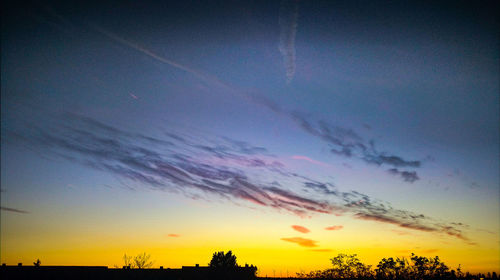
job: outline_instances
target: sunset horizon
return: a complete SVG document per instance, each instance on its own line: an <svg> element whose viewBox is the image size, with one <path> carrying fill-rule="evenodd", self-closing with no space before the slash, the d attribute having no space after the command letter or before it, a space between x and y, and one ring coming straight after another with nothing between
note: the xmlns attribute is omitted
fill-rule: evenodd
<svg viewBox="0 0 500 280"><path fill-rule="evenodd" d="M153 268L181 268L185 266L208 266L215 252L233 252L239 266L255 265L259 277L293 277L332 268L332 257L354 255L374 272L384 258L404 259L411 265L412 253L432 260L437 256L450 270L474 273L500 272L500 76L498 23L495 2L345 1L281 1L6 1L2 5L1 60L1 123L0 264L31 266L39 259L42 266L103 266L122 269L125 256L150 255Z"/></svg>

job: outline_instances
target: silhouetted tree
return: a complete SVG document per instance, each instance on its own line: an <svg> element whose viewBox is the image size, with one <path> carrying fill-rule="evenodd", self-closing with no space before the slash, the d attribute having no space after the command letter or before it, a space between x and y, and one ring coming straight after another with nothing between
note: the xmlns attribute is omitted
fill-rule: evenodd
<svg viewBox="0 0 500 280"><path fill-rule="evenodd" d="M438 257L430 258L419 256L412 253L410 259L402 258L383 258L378 264L376 269L372 271L371 266L363 264L356 255L339 254L335 257L331 259L333 268L322 270L314 271L307 274L303 273L297 273L297 276L302 278L323 279L357 279L398 280L411 280L415 279L419 280L442 279L463 279L460 265L457 269L457 273L449 269ZM468 273L466 277L472 277ZM457 278L458 274L462 276ZM479 277L483 277L481 274Z"/></svg>
<svg viewBox="0 0 500 280"><path fill-rule="evenodd" d="M152 255L144 253L136 255L135 257L125 255L123 256L124 264L125 266L131 268L139 268L137 269L149 268L153 266L154 261L150 261Z"/></svg>
<svg viewBox="0 0 500 280"><path fill-rule="evenodd" d="M40 259L37 259L35 263L34 261L33 264L35 267L39 267L41 264L41 263Z"/></svg>
<svg viewBox="0 0 500 280"><path fill-rule="evenodd" d="M138 255L134 257L134 262L136 267L140 269L147 268L149 268L153 266L154 261L152 261L150 260L151 256L150 254L146 254L145 252L143 253Z"/></svg>
<svg viewBox="0 0 500 280"><path fill-rule="evenodd" d="M350 255L344 254L339 254L331 260L333 268L328 271L330 278L338 278L342 279L349 278L364 278L371 277L371 266L368 266L362 263L357 256L357 254Z"/></svg>
<svg viewBox="0 0 500 280"><path fill-rule="evenodd" d="M356 254L351 255L343 254L338 254L337 256L331 259L330 259L334 268L323 270L324 271L319 270L311 272L307 274L303 273L297 273L297 276L301 278L326 279L348 279L352 278L363 279L368 279L373 278L373 272L370 265L366 265L362 263L359 259Z"/></svg>
<svg viewBox="0 0 500 280"><path fill-rule="evenodd" d="M375 270L378 279L409 279L411 272L409 264L406 258L401 258L397 257L395 261L391 256L389 259L384 258L380 261Z"/></svg>
<svg viewBox="0 0 500 280"><path fill-rule="evenodd" d="M125 267L132 268L134 267L133 258L132 256L127 256L125 253L123 257L124 265Z"/></svg>
<svg viewBox="0 0 500 280"><path fill-rule="evenodd" d="M223 251L216 252L214 253L210 262L209 265L212 268L233 268L238 266L236 260L236 256L232 254L231 250L226 253Z"/></svg>
<svg viewBox="0 0 500 280"><path fill-rule="evenodd" d="M458 278L462 278L464 275L461 269L461 264L459 264L458 268L457 266L457 270L456 274Z"/></svg>

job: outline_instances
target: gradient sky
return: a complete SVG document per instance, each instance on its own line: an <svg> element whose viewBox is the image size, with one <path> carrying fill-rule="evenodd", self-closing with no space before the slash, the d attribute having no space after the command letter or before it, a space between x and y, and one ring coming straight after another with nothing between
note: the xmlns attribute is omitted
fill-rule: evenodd
<svg viewBox="0 0 500 280"><path fill-rule="evenodd" d="M464 271L500 271L499 140L499 62L498 21L493 2L437 2L318 1L288 2L270 1L224 2L214 1L127 1L99 3L63 1L2 4L1 75L1 263L30 263L38 258L46 265L122 265L122 254L151 253L155 266L174 267L208 263L214 250L233 250L240 264L257 264L260 275L283 275L329 267L329 259L339 253L357 253L363 262L374 265L383 257L407 256L412 252L426 256L438 256L454 269L461 264Z"/></svg>

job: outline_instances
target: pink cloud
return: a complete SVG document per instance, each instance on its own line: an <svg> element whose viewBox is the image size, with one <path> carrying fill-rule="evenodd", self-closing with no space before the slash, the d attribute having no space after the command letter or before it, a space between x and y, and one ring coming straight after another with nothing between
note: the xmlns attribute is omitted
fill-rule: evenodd
<svg viewBox="0 0 500 280"><path fill-rule="evenodd" d="M302 226L296 225L292 225L291 227L295 230L302 233L309 233L310 231L310 230Z"/></svg>
<svg viewBox="0 0 500 280"><path fill-rule="evenodd" d="M313 164L319 165L327 167L331 166L330 165L326 163L312 159L306 156L300 155L294 155L290 158L297 160L302 160L307 161Z"/></svg>
<svg viewBox="0 0 500 280"><path fill-rule="evenodd" d="M339 230L343 228L343 226L341 225L333 225L335 226L326 227L325 230L329 230L331 231L335 230Z"/></svg>
<svg viewBox="0 0 500 280"><path fill-rule="evenodd" d="M317 241L312 240L299 237L294 237L290 238L281 238L281 240L298 244L299 246L306 247L317 247Z"/></svg>
<svg viewBox="0 0 500 280"><path fill-rule="evenodd" d="M167 235L169 237L180 237L180 235L179 234L175 234L172 233Z"/></svg>

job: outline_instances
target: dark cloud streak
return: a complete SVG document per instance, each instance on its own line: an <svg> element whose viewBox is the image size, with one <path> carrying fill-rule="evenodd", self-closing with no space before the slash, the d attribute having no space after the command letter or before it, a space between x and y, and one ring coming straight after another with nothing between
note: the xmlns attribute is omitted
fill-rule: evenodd
<svg viewBox="0 0 500 280"><path fill-rule="evenodd" d="M373 221L391 224L404 228L427 232L443 233L472 243L463 233L461 224L455 223L442 223L423 215L393 208L386 203L373 199L367 195L355 191L341 192L331 183L317 181L290 171L263 147L255 147L248 143L227 138L219 138L215 141L201 141L207 137L197 137L191 138L172 131L163 134L168 139L161 139L137 133L127 132L86 117L74 114L66 114L62 117L49 118L44 124L44 128L29 126L29 130L13 132L7 129L2 131L3 139L10 138L23 142L33 149L124 178L150 188L183 193L190 198L206 198L200 194L208 194L237 203L244 201L270 209L281 210L303 217L309 216L315 213L330 214L351 214L357 219ZM310 128L313 134L321 135L332 142L348 143L349 147L364 147L359 136L349 129L329 128L323 123L321 131ZM284 188L288 183L301 184L305 193ZM268 181L261 180L254 174L266 174ZM397 174L403 176L403 171L397 170Z"/></svg>
<svg viewBox="0 0 500 280"><path fill-rule="evenodd" d="M4 211L12 212L16 213L25 214L29 214L30 212L23 210L13 208L5 207L1 206L3 207L0 207L1 210Z"/></svg>

